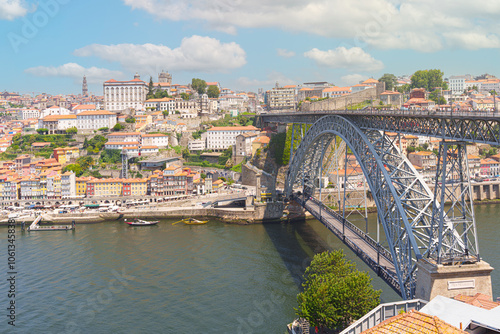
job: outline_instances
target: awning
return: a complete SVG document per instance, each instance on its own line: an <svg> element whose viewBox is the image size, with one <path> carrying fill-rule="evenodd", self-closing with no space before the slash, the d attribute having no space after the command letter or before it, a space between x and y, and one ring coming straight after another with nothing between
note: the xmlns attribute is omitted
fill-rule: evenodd
<svg viewBox="0 0 500 334"><path fill-rule="evenodd" d="M86 204L85 207L90 208L97 208L101 205L97 204Z"/></svg>

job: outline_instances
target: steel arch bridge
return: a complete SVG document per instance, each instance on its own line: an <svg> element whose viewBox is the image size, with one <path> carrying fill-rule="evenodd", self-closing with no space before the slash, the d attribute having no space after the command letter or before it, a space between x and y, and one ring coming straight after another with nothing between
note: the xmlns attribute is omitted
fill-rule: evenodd
<svg viewBox="0 0 500 334"><path fill-rule="evenodd" d="M404 299L412 298L415 294L417 261L423 257L438 258L442 254L459 254L479 258L474 220L467 220L473 212L461 211L463 224L459 226L451 213L449 218L419 173L400 151L392 139L379 130L361 128L349 118L339 115L328 115L317 120L306 133L291 160L285 187L285 193L288 198L294 198L294 189L300 188L304 193L304 199L301 204L310 210L312 206L307 207L307 201L317 187L316 182L323 172L323 159L328 148L337 135L345 142L355 156L360 165L377 207L378 217L386 236L387 243L386 258L394 264L393 272L389 271L389 276L398 283L389 285L398 290ZM440 217L442 224L435 223ZM317 206L322 204L310 202ZM466 192L463 188L462 195Z"/></svg>

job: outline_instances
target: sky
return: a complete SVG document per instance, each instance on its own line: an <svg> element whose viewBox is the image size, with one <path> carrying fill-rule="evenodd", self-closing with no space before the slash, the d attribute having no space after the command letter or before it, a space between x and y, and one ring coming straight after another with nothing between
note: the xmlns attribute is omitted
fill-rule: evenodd
<svg viewBox="0 0 500 334"><path fill-rule="evenodd" d="M91 93L102 96L102 83L108 79L131 80L136 72L147 83L151 75L156 83L158 74L163 70L172 74L174 83L187 84L194 78L220 82L222 86L239 91L255 91L259 88L269 89L275 86L325 80L338 86L352 85L371 77L378 79L385 73L408 76L420 69L441 69L446 76L467 74L478 75L487 73L499 76L500 20L500 0L477 0L473 2L460 0L266 0L128 0L0 0L0 90L23 93L81 94L82 77L86 75Z"/></svg>

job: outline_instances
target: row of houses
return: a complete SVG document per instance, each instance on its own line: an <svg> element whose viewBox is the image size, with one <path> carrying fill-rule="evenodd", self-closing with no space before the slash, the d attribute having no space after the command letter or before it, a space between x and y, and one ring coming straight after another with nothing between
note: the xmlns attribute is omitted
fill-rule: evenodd
<svg viewBox="0 0 500 334"><path fill-rule="evenodd" d="M76 177L73 172L61 173L55 169L36 174L20 177L15 174L0 174L0 200L34 200L80 198L93 198L131 196L159 196L174 197L192 195L201 195L216 192L223 186L223 181L212 173L207 173L206 178L202 179L200 172L195 172L188 168L182 168L178 166L171 166L162 171L157 170L148 178L125 179L121 178L110 178Z"/></svg>

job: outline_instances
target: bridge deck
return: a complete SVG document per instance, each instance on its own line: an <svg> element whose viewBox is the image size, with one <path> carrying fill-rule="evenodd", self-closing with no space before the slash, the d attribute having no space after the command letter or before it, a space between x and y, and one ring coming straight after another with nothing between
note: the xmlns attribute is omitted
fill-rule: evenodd
<svg viewBox="0 0 500 334"><path fill-rule="evenodd" d="M360 257L363 261L393 288L397 293L401 293L394 264L392 260L392 256L374 240L361 230L346 220L344 224L342 217L332 210L326 207L315 199L311 199L304 201L296 197L293 198L298 202L316 218L321 222Z"/></svg>

